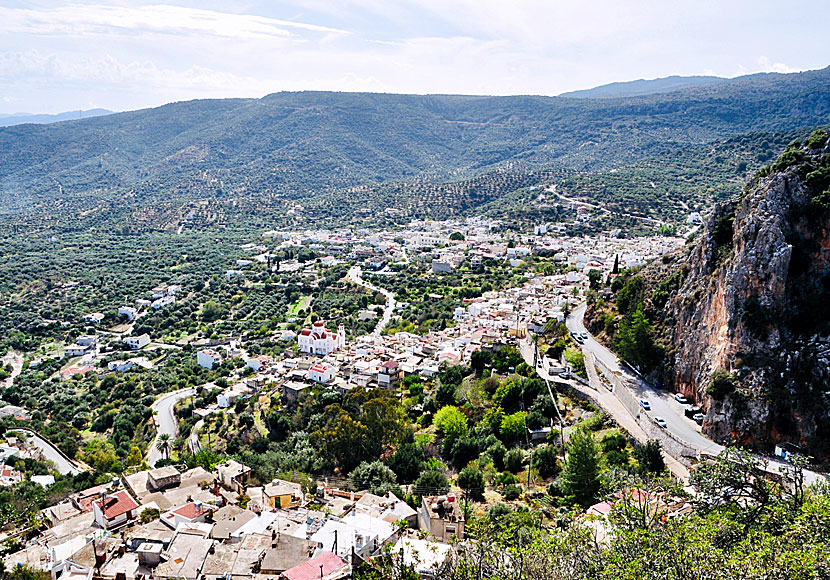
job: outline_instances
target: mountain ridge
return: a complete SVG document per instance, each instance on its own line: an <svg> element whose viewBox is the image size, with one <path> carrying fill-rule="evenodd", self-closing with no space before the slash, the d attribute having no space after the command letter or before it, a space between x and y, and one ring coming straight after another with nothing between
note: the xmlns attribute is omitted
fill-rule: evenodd
<svg viewBox="0 0 830 580"><path fill-rule="evenodd" d="M115 112L101 108L96 108L95 109L68 111L55 114L48 114L42 113L38 114L26 113L0 114L0 127L5 127L26 124L48 124L72 120L77 120L113 114Z"/></svg>
<svg viewBox="0 0 830 580"><path fill-rule="evenodd" d="M679 74L651 79L640 79L629 81L619 81L593 87L561 93L557 96L568 98L615 98L635 96L642 96L675 91L690 88L708 86L735 79L730 79L723 77L700 75L683 76Z"/></svg>
<svg viewBox="0 0 830 580"><path fill-rule="evenodd" d="M197 100L49 125L21 125L0 129L0 213L16 213L46 202L81 208L103 199L130 200L139 193L146 202L177 202L199 196L257 195L298 199L356 186L394 180L447 181L472 177L511 162L538 168L598 169L616 167L633 160L725 138L748 131L780 131L830 122L830 68L804 73L746 78L663 94L616 99L576 99L536 96L455 96L364 93L294 92L273 93L260 99Z"/></svg>

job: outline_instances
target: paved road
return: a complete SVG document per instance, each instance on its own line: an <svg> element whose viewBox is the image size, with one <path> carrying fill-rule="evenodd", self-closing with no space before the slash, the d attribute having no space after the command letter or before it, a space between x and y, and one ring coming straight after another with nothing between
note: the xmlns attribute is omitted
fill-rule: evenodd
<svg viewBox="0 0 830 580"><path fill-rule="evenodd" d="M191 453L197 454L201 449L200 436L200 432L204 425L204 421L205 420L201 419L195 423L191 429L191 433L188 441L188 445Z"/></svg>
<svg viewBox="0 0 830 580"><path fill-rule="evenodd" d="M642 444L646 443L650 438L618 398L601 385L593 372L593 365L585 365L589 369L590 387L576 381L568 381L575 390L588 397L612 417L619 426L631 435L635 439ZM664 457L668 468L675 476L685 483L689 482L689 471L683 464L667 452ZM534 346L529 342L522 339L519 343L520 351L526 363L532 366ZM549 381L554 379L543 368L537 368L537 373L540 377ZM556 380L560 381L563 379L557 377Z"/></svg>
<svg viewBox="0 0 830 580"><path fill-rule="evenodd" d="M375 292L379 292L386 297L386 305L384 308L383 316L374 329L371 335L379 336L383 330L390 322L396 306L396 301L392 292L374 285L362 279L361 275L363 270L360 267L355 265L349 271L348 275L350 280L355 283Z"/></svg>
<svg viewBox="0 0 830 580"><path fill-rule="evenodd" d="M663 225L666 223L656 219L638 215L611 210L599 205L593 204L576 199L566 197L556 191L556 186L555 184L548 187L545 191L557 196L560 199L565 202L586 207L592 208L607 214L616 214L623 217L627 217L638 220L657 225Z"/></svg>
<svg viewBox="0 0 830 580"><path fill-rule="evenodd" d="M652 410L647 413L652 418L656 416L662 417L667 422L667 430L690 447L700 452L716 456L725 448L702 435L697 424L684 414L684 406L674 400L673 395L667 392L656 390L619 363L615 354L598 342L590 334L583 344L583 351L593 355L624 381L637 398L648 400ZM566 323L569 330L577 333L587 332L582 322L586 307L584 303L570 315Z"/></svg>
<svg viewBox="0 0 830 580"><path fill-rule="evenodd" d="M598 342L589 334L583 345L583 352L593 355L624 380L632 392L640 399L648 399L652 410L646 414L651 417L660 416L667 422L667 429L674 436L696 451L715 456L725 450L724 446L716 443L704 436L695 422L685 416L684 407L674 399L672 394L655 389L626 368L620 365L615 354ZM583 321L586 305L584 304L573 312L566 322L568 329L573 332L586 332ZM759 460L767 463L766 470L775 473L781 473L790 468L790 464L778 458L755 455ZM810 484L827 480L826 474L805 470L805 483ZM631 418L631 414L626 407L622 406L623 415L618 418L618 413L608 409L617 420Z"/></svg>
<svg viewBox="0 0 830 580"><path fill-rule="evenodd" d="M173 412L174 405L179 401L195 394L195 389L190 387L163 395L156 400L152 406L157 427L157 435L149 449L148 458L148 463L151 467L155 465L155 462L163 458L161 452L157 450L156 446L160 435L164 433L169 434L172 440L177 436L178 432L177 422Z"/></svg>
<svg viewBox="0 0 830 580"><path fill-rule="evenodd" d="M40 449L46 459L52 461L55 465L58 472L64 475L70 474L75 475L79 474L83 471L75 462L70 460L49 441L36 433L28 429L15 429L14 431L22 432L26 434L29 442Z"/></svg>

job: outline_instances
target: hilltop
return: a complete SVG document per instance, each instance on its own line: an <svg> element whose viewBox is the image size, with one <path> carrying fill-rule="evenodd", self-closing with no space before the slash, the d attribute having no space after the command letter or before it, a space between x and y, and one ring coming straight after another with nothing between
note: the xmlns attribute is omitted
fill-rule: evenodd
<svg viewBox="0 0 830 580"><path fill-rule="evenodd" d="M683 76L673 75L668 77L653 79L640 79L632 81L615 82L587 89L572 91L560 94L559 97L578 98L616 98L656 94L696 87L702 87L714 85L729 80L723 77L709 76Z"/></svg>

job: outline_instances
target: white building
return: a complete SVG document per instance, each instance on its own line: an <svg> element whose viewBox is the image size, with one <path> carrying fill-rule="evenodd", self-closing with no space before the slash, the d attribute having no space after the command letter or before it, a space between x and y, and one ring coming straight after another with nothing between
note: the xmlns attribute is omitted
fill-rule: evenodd
<svg viewBox="0 0 830 580"><path fill-rule="evenodd" d="M298 344L301 351L306 353L322 355L324 356L337 351L345 346L345 333L344 324L339 324L337 334L327 329L323 321L318 321L313 324L312 329L303 329L298 336Z"/></svg>
<svg viewBox="0 0 830 580"><path fill-rule="evenodd" d="M176 302L176 299L174 295L170 295L168 296L164 296L152 302L152 307L156 310L158 310Z"/></svg>
<svg viewBox="0 0 830 580"><path fill-rule="evenodd" d="M319 363L310 367L308 371L308 379L318 383L327 383L333 380L335 375L335 367L321 363Z"/></svg>
<svg viewBox="0 0 830 580"><path fill-rule="evenodd" d="M116 360L108 363L108 370L118 372L126 372L135 366L133 362L129 360Z"/></svg>
<svg viewBox="0 0 830 580"><path fill-rule="evenodd" d="M112 494L105 494L102 498L92 502L94 520L101 528L109 530L125 524L134 519L136 514L135 510L140 506L125 489Z"/></svg>
<svg viewBox="0 0 830 580"><path fill-rule="evenodd" d="M90 313L83 317L84 322L92 324L100 324L103 320L105 316L101 313Z"/></svg>
<svg viewBox="0 0 830 580"><path fill-rule="evenodd" d="M98 339L97 335L82 335L77 338L76 342L78 345L90 347L91 346L96 346L98 343Z"/></svg>
<svg viewBox="0 0 830 580"><path fill-rule="evenodd" d="M270 358L266 356L261 356L249 359L246 363L246 366L256 372L260 372L270 366L272 362Z"/></svg>
<svg viewBox="0 0 830 580"><path fill-rule="evenodd" d="M150 343L150 337L147 333L137 336L129 336L124 338L123 341L131 350L138 350L142 348Z"/></svg>
<svg viewBox="0 0 830 580"><path fill-rule="evenodd" d="M153 298L158 298L174 296L181 289L181 285L161 285L153 288L152 293Z"/></svg>
<svg viewBox="0 0 830 580"><path fill-rule="evenodd" d="M123 316L127 318L128 321L132 321L136 319L137 315L137 309L133 307L127 306L123 306L118 309L119 316Z"/></svg>
<svg viewBox="0 0 830 580"><path fill-rule="evenodd" d="M209 370L213 369L214 367L222 362L222 357L215 351L208 349L197 351L197 363L201 366Z"/></svg>

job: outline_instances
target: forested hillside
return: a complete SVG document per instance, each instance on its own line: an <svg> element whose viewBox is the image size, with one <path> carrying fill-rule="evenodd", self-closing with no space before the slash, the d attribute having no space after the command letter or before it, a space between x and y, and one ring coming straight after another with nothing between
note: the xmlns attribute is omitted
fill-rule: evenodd
<svg viewBox="0 0 830 580"><path fill-rule="evenodd" d="M23 214L37 210L40 215L73 216L86 210L102 213L217 197L282 209L285 199L306 199L351 188L391 181L442 183L457 181L511 167L599 171L756 131L784 131L830 122L830 69L795 74L756 76L663 94L617 99L576 99L553 97L520 97L427 96L312 92L272 94L261 99L235 99L180 102L157 108L49 125L24 125L0 129L0 215ZM417 200L423 192L410 187Z"/></svg>

